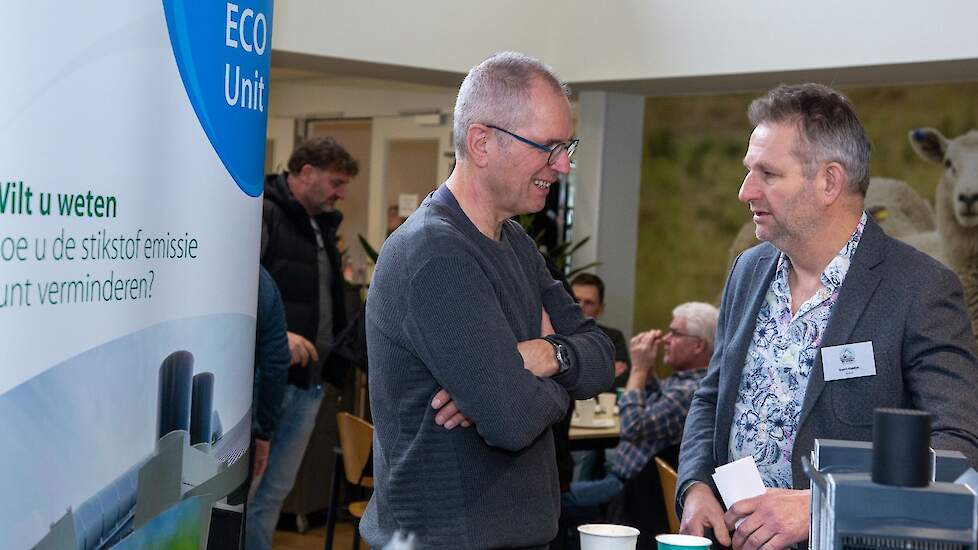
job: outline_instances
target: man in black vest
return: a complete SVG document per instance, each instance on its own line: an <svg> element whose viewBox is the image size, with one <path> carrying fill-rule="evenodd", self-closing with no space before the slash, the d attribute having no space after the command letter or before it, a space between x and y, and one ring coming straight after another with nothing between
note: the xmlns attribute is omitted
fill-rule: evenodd
<svg viewBox="0 0 978 550"><path fill-rule="evenodd" d="M311 435L324 393L323 382L341 386L344 372L324 368L335 335L346 326L340 258L336 245L336 233L343 215L335 209L336 201L344 199L349 182L358 172L358 164L346 150L331 137L309 139L297 147L288 162L288 172L266 177L262 227L261 262L278 284L284 302L292 364L289 375L290 385L283 400L281 421L272 441L267 468L248 510L246 544L248 549L270 549L274 530L283 501L291 489Z"/></svg>

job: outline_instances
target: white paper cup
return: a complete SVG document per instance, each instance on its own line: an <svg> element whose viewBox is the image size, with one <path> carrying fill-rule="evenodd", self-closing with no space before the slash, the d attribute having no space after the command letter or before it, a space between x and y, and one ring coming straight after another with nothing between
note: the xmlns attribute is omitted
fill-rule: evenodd
<svg viewBox="0 0 978 550"><path fill-rule="evenodd" d="M580 534L581 550L635 550L640 530L628 526L609 524L586 524L577 527Z"/></svg>
<svg viewBox="0 0 978 550"><path fill-rule="evenodd" d="M598 402L604 414L609 415L613 414L613 412L617 399L617 394L615 393L606 392L598 395Z"/></svg>
<svg viewBox="0 0 978 550"><path fill-rule="evenodd" d="M596 410L596 403L594 399L590 399L576 401L575 410L578 416L580 423L587 425L593 424L594 422Z"/></svg>

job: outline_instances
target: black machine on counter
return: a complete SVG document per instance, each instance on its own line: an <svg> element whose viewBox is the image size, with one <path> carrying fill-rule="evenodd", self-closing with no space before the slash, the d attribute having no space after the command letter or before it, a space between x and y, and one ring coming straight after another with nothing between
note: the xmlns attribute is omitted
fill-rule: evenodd
<svg viewBox="0 0 978 550"><path fill-rule="evenodd" d="M874 443L816 439L811 460L803 459L805 470L811 481L811 515L809 548L819 550L978 550L978 473L971 469L964 455L956 451L935 451L930 448L930 415L917 411L893 409L878 409L875 414Z"/></svg>

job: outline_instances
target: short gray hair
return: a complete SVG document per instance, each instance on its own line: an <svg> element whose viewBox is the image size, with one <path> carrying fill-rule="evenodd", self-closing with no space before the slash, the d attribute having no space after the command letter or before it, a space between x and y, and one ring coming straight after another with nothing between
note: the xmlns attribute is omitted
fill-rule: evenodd
<svg viewBox="0 0 978 550"><path fill-rule="evenodd" d="M469 126L476 123L493 125L510 130L526 123L530 115L529 97L532 85L538 79L552 86L555 91L567 96L569 91L566 85L549 66L536 59L518 52L500 52L485 60L471 70L461 84L454 109L453 133L456 159L461 160L467 158L466 137Z"/></svg>
<svg viewBox="0 0 978 550"><path fill-rule="evenodd" d="M713 352L714 341L719 312L717 308L711 304L700 302L686 302L675 307L672 313L673 317L685 319L686 331L691 335L702 339L707 343L709 354Z"/></svg>
<svg viewBox="0 0 978 550"><path fill-rule="evenodd" d="M795 144L794 155L802 162L804 175L809 181L813 178L819 165L824 162L838 162L846 169L848 177L847 185L852 192L865 196L869 183L869 168L870 144L864 128L849 100L836 90L817 83L807 83L798 85L781 85L751 103L748 109L748 118L755 127L762 123L796 123L799 129L800 143Z"/></svg>

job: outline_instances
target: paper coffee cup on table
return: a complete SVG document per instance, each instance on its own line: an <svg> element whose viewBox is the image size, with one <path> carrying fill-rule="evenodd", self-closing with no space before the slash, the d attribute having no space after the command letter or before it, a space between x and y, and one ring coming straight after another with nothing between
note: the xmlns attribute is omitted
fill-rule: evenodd
<svg viewBox="0 0 978 550"><path fill-rule="evenodd" d="M580 423L586 425L594 424L596 409L596 403L594 399L588 399L586 400L580 400L576 401L575 408Z"/></svg>
<svg viewBox="0 0 978 550"><path fill-rule="evenodd" d="M711 548L711 541L706 538L697 536L677 534L664 534L656 536L658 550L680 550L701 549L705 550Z"/></svg>
<svg viewBox="0 0 978 550"><path fill-rule="evenodd" d="M640 530L628 526L609 524L585 524L578 527L580 535L581 550L635 550Z"/></svg>
<svg viewBox="0 0 978 550"><path fill-rule="evenodd" d="M615 393L607 392L599 394L598 399L599 404L604 414L611 415L613 412L617 399L617 394Z"/></svg>

